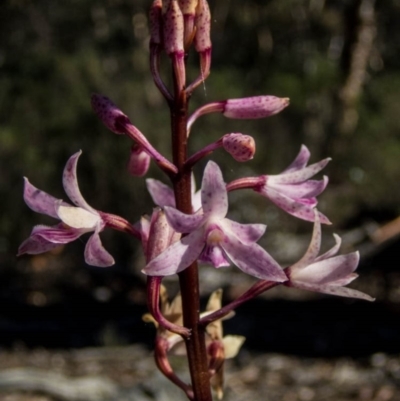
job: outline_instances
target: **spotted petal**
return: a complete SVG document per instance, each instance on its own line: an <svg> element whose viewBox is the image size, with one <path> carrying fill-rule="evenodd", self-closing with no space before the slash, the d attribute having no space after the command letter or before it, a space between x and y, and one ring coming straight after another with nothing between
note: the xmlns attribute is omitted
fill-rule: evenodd
<svg viewBox="0 0 400 401"><path fill-rule="evenodd" d="M262 193L267 197L279 207L288 213L294 216L307 221L314 221L314 211L313 206L315 206L315 202L308 205L301 201L303 200L294 200L283 194L278 192L271 188L270 189L267 184L262 190ZM328 218L319 211L319 216L321 223L327 224L331 224Z"/></svg>
<svg viewBox="0 0 400 401"><path fill-rule="evenodd" d="M199 256L204 247L204 234L202 230L197 230L176 242L155 258L151 260L147 266L141 271L144 273L151 276L165 276L178 273L186 268L194 262Z"/></svg>
<svg viewBox="0 0 400 401"><path fill-rule="evenodd" d="M258 241L265 232L266 230L266 225L262 224L244 224L238 223L229 219L224 219L222 224L224 229L230 231L245 244L253 243Z"/></svg>
<svg viewBox="0 0 400 401"><path fill-rule="evenodd" d="M206 166L203 177L201 191L201 196L203 211L205 215L211 214L217 217L223 218L226 216L228 209L228 200L226 186L220 169L217 164L212 161L209 161Z"/></svg>
<svg viewBox="0 0 400 401"><path fill-rule="evenodd" d="M225 233L225 237L221 244L222 247L228 256L236 266L244 272L260 279L271 280L278 282L283 282L288 279L282 269L279 265L265 250L255 243L249 244L245 244L233 235Z"/></svg>
<svg viewBox="0 0 400 401"><path fill-rule="evenodd" d="M269 180L274 183L285 184L293 184L302 182L307 180L322 170L329 162L332 158L326 158L316 163L295 171L282 173L278 175L270 175Z"/></svg>
<svg viewBox="0 0 400 401"><path fill-rule="evenodd" d="M327 284L325 285L319 285L300 282L296 283L296 287L302 289L309 291L317 292L327 294L344 297L361 299L369 301L374 301L374 298L360 291L351 288L335 286Z"/></svg>
<svg viewBox="0 0 400 401"><path fill-rule="evenodd" d="M93 213L97 213L85 200L82 195L79 189L77 178L77 163L82 151L79 151L73 155L69 158L63 172L63 183L64 189L66 193L72 202L77 206Z"/></svg>
<svg viewBox="0 0 400 401"><path fill-rule="evenodd" d="M58 218L55 207L58 200L54 197L50 195L45 192L40 190L31 184L25 176L24 193L24 199L29 208L36 212L44 214L56 218Z"/></svg>
<svg viewBox="0 0 400 401"><path fill-rule="evenodd" d="M164 184L160 181L153 179L146 179L146 185L149 192L155 204L163 208L166 206L170 206L175 207L176 203L175 202L175 198L173 190L168 186Z"/></svg>
<svg viewBox="0 0 400 401"><path fill-rule="evenodd" d="M172 228L176 231L182 233L188 233L192 232L196 229L202 225L206 218L203 214L185 214L174 208L166 206L164 210L169 223Z"/></svg>
<svg viewBox="0 0 400 401"><path fill-rule="evenodd" d="M115 263L114 259L105 249L102 245L99 234L98 228L89 239L86 245L84 255L86 263L92 266L103 267L107 267L111 266Z"/></svg>
<svg viewBox="0 0 400 401"><path fill-rule="evenodd" d="M296 157L295 160L281 173L287 173L298 170L304 168L307 164L309 160L310 156L310 152L306 146L302 145L299 153Z"/></svg>
<svg viewBox="0 0 400 401"><path fill-rule="evenodd" d="M344 279L356 270L359 260L359 252L354 252L349 254L336 256L310 265L302 269L292 270L291 278L297 282L305 282L311 284L327 284L335 282L335 281Z"/></svg>

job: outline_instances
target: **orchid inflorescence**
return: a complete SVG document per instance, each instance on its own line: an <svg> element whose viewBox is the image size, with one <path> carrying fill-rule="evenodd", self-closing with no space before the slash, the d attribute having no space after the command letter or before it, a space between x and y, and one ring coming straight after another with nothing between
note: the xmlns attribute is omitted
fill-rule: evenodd
<svg viewBox="0 0 400 401"><path fill-rule="evenodd" d="M36 188L25 178L24 200L31 209L59 220L55 226L37 226L19 248L19 254L39 254L75 240L86 233L92 233L86 245L84 255L87 264L102 267L114 265L114 259L101 243L100 234L106 227L122 231L140 240L146 263L141 269L147 277L147 294L149 313L143 318L157 326L155 356L157 367L191 399L198 401L211 401L210 382L219 399L223 395L222 370L224 359L235 356L244 340L241 336L223 336L221 320L232 316L236 307L275 286L280 285L340 296L373 300L368 294L344 287L354 279L359 259L358 252L336 256L340 246L340 237L335 234L335 246L319 257L322 224L330 224L329 219L316 209L318 196L325 190L329 178L313 179L329 162L329 158L309 165L310 152L304 144L294 161L280 174L238 178L226 184L220 167L212 160L205 167L200 190L196 192L192 171L198 162L218 149L223 149L239 162L246 162L254 157L256 146L253 137L239 133L228 133L193 154L188 156L187 142L195 120L210 113L219 113L231 119L258 119L275 115L289 105L289 99L265 95L207 103L188 115L189 100L193 92L209 75L211 66L210 11L206 0L154 0L150 12L150 69L155 83L171 110L172 144L173 161L158 152L147 138L111 100L102 95L94 94L91 102L94 111L107 128L118 135L125 135L133 140L127 169L131 175L140 177L146 175L152 159L169 178L171 186L154 179L146 179L148 190L156 206L150 216L144 215L139 222L132 224L122 217L97 210L87 203L80 192L77 179L77 164L81 151L71 156L64 169L63 186L73 206ZM249 188L261 195L292 216L314 223L312 239L304 257L284 269L258 242L266 230L266 225L257 223L245 224L228 219L228 192ZM198 261L219 268L233 265L259 280L240 297L225 306L221 306L222 290L215 290L204 313L200 313ZM168 361L168 354L184 346L189 363L192 384L185 384L175 373ZM170 304L161 278L175 274L179 276L181 292ZM199 75L189 84L186 75L186 58L192 46L199 56ZM163 54L170 58L173 74L172 86L165 83L160 74L160 60Z"/></svg>

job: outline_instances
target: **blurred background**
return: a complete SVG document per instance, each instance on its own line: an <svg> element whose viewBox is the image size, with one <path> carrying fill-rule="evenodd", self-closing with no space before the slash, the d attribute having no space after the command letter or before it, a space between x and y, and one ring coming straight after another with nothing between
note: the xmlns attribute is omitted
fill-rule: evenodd
<svg viewBox="0 0 400 401"><path fill-rule="evenodd" d="M311 163L330 156L333 160L324 171L331 179L328 188L320 197L319 207L335 224L325 230L327 248L333 244L332 232L344 235L343 253L359 248L362 256L357 287L378 298L374 304L277 289L239 310L237 317L228 322L229 332L248 336L246 349L257 352L271 351L313 357L365 357L379 353L399 354L400 280L397 234L400 230L400 118L400 55L400 0L211 0L213 56L211 77L193 95L191 110L209 101L265 94L291 98L290 107L270 119L247 121L226 120L220 115L205 116L193 126L189 145L192 152L232 131L252 135L257 141L257 154L251 162L240 165L221 150L212 156L222 167L226 181L249 175L279 173L294 159L303 143L311 150ZM15 258L16 250L35 224L51 224L53 220L30 211L22 200L23 176L55 197L66 199L61 182L62 169L71 154L82 148L78 171L81 191L90 205L99 210L119 214L133 222L153 209L143 179L130 177L126 170L131 142L126 138L113 135L98 120L90 108L90 94L97 91L110 97L157 148L170 157L169 118L165 102L154 86L148 68L148 0L71 0L67 2L19 0L2 0L0 10L0 346L10 350L30 348L75 348L140 343L151 347L154 329L140 320L145 310L143 263L139 243L118 232L102 232L102 243L116 259L116 265L105 270L86 266L82 257L86 238L47 254ZM286 215L262 197L246 191L231 194L230 217L243 222L268 223L268 231L260 243L284 265L292 263L305 251L311 234L311 225ZM204 295L222 285L227 301L245 289L252 281L233 270L202 269ZM198 58L190 54L188 77L194 79L198 74ZM166 181L153 164L148 175ZM168 62L163 63L165 81L169 80ZM201 178L203 163L195 171L198 183ZM176 291L176 282L170 281L171 292ZM298 334L296 341L292 340L293 326Z"/></svg>

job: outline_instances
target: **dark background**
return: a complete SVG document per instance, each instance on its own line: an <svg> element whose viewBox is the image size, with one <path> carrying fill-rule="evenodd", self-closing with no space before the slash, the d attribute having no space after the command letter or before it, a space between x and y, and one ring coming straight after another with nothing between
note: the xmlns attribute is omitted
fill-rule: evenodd
<svg viewBox="0 0 400 401"><path fill-rule="evenodd" d="M380 351L400 352L398 329L400 290L398 245L394 239L378 246L369 239L370 231L398 216L400 207L400 99L400 29L400 2L396 0L325 0L284 0L260 1L211 0L213 53L212 72L204 87L199 87L192 101L192 108L213 100L267 94L291 98L291 106L271 119L248 121L228 120L219 115L204 117L193 126L190 143L191 152L229 132L241 132L255 136L258 150L253 161L241 166L219 150L212 158L221 164L226 181L245 175L278 173L292 161L303 142L312 150L312 163L330 155L333 159L326 169L331 184L320 198L319 207L335 224L326 230L328 247L333 232L345 234L344 252L361 247L360 286L378 298L375 304L301 294L293 298L287 291L276 291L268 300L260 299L238 310L238 316L227 323L229 332L248 336L247 347L280 352L316 355L365 355ZM142 342L151 345L153 329L140 321L145 308L140 245L118 232L102 232L102 242L118 262L109 270L85 266L83 259L84 239L49 254L16 258L15 253L34 225L52 221L29 210L22 200L23 176L27 176L35 186L65 200L61 180L62 168L71 154L83 150L78 170L81 192L95 209L122 215L134 223L152 207L142 179L130 177L126 171L130 145L129 139L113 135L99 122L90 107L90 93L99 91L113 99L158 148L170 157L168 112L165 103L155 88L148 68L148 1L94 0L49 1L8 0L0 2L0 345L10 347L20 343L35 347L75 347ZM286 215L261 197L245 192L231 195L231 216L239 221L268 223L268 233L261 242L284 266L294 261L306 248L311 232L311 225ZM239 280L230 269L220 281L227 290L227 301ZM193 79L198 73L197 57L190 55L188 76ZM164 179L153 165L148 175ZM200 179L201 167L194 172ZM292 339L294 326L297 340Z"/></svg>

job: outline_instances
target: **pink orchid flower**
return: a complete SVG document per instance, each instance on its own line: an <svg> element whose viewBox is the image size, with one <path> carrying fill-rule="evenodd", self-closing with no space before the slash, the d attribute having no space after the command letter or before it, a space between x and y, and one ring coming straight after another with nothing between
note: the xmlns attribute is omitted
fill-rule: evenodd
<svg viewBox="0 0 400 401"><path fill-rule="evenodd" d="M226 186L220 169L216 163L209 161L205 169L201 189L201 199L202 209L196 214L187 215L172 207L165 206L165 212L169 223L176 232L188 234L172 245L157 257L148 263L143 272L148 275L155 276L162 276L175 274L185 269L197 259L211 264L217 267L229 266L231 261L244 272L258 278L272 280L278 282L286 281L286 276L279 265L265 250L255 243L265 232L266 226L262 224L240 224L225 217L228 210L228 200Z"/></svg>
<svg viewBox="0 0 400 401"><path fill-rule="evenodd" d="M79 190L76 172L77 163L81 150L70 157L64 169L63 176L63 183L64 189L69 198L77 206L73 206L46 193L36 188L25 177L24 198L25 202L33 211L53 217L62 221L58 225L52 226L39 225L34 227L29 238L24 241L19 248L18 255L27 254L39 254L50 250L62 244L66 244L75 240L85 233L89 232L93 232L86 245L84 254L86 263L90 265L102 267L110 266L114 264L114 258L103 248L99 234L104 228L106 224L101 213L90 207L84 199Z"/></svg>
<svg viewBox="0 0 400 401"><path fill-rule="evenodd" d="M302 145L300 152L295 159L284 171L277 175L268 175L262 176L262 182L253 189L269 199L286 212L301 219L309 221L314 221L314 208L317 204L317 196L324 191L328 183L328 177L324 176L322 180L311 180L309 179L323 169L331 159L329 158L324 159L312 165L306 166L310 156L310 152L306 146ZM319 212L320 221L325 224L331 224L329 220L326 216Z"/></svg>
<svg viewBox="0 0 400 401"><path fill-rule="evenodd" d="M315 220L312 238L309 246L303 257L296 263L285 270L289 279L285 284L290 287L294 287L306 290L345 297L362 299L371 301L375 299L366 294L354 289L344 287L359 276L354 272L358 266L359 258L359 252L354 252L344 255L336 255L341 245L341 240L339 236L334 234L336 244L329 250L321 256L317 256L320 250L321 238L321 226L318 214L319 213L315 212Z"/></svg>

